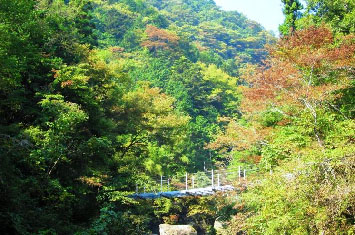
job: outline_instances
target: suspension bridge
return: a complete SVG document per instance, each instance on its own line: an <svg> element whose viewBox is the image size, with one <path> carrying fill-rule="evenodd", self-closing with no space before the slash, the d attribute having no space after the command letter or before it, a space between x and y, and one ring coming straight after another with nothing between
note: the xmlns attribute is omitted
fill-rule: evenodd
<svg viewBox="0 0 355 235"><path fill-rule="evenodd" d="M185 175L179 175L172 177L162 175L160 178L152 181L141 182L137 182L135 194L128 196L135 199L154 199L163 197L168 198L194 196L207 196L212 195L218 192L223 192L234 191L235 189L234 185L239 182L246 182L247 178L247 173L251 173L252 169L246 169L241 166L234 168L211 170L207 170L195 173L185 173Z"/></svg>

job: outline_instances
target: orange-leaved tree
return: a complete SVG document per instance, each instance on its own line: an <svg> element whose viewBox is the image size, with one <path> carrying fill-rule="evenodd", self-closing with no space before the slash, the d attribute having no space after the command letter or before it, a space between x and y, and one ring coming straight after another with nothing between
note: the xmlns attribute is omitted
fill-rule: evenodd
<svg viewBox="0 0 355 235"><path fill-rule="evenodd" d="M355 59L354 55L355 49L355 36L351 35L334 37L331 31L325 27L310 27L310 28L295 32L294 34L283 38L274 46L268 47L270 55L263 66L259 67L251 66L245 69L244 78L250 86L242 88L245 98L242 103L242 107L243 111L249 114L256 114L271 108L289 116L294 116L298 113L304 111L309 113L311 118L315 137L320 145L322 145L322 137L318 119L318 113L328 107L338 109L332 102L342 96L341 90L349 87L354 75L354 69Z"/></svg>
<svg viewBox="0 0 355 235"><path fill-rule="evenodd" d="M177 45L179 38L176 34L167 30L157 28L156 26L151 25L147 25L146 29L147 39L143 41L141 45L148 48L148 49L152 51L156 51L158 49L167 49L172 48L172 47Z"/></svg>

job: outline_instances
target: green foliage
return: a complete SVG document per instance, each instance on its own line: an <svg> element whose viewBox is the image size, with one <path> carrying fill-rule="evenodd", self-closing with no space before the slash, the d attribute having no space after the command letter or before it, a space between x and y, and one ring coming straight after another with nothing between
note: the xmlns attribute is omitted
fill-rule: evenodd
<svg viewBox="0 0 355 235"><path fill-rule="evenodd" d="M138 234L143 234L148 232L149 215L135 215L138 213L131 210L123 212L117 211L117 207L112 206L103 207L100 211L100 215L98 219L93 222L92 228L88 232L83 234Z"/></svg>
<svg viewBox="0 0 355 235"><path fill-rule="evenodd" d="M277 123L283 120L283 114L279 112L271 110L267 110L269 111L264 112L261 118L262 119L261 122L263 126L267 127L271 127L277 125Z"/></svg>
<svg viewBox="0 0 355 235"><path fill-rule="evenodd" d="M314 111L289 105L263 110L256 119L247 124L248 114L240 111L243 90L238 85L247 83L238 76L248 69L247 63L261 63L266 56L265 44L274 41L273 37L258 24L249 20L239 13L222 11L212 0L46 0L10 1L0 0L0 203L0 232L6 234L146 234L156 230L158 223L193 224L200 233L214 234L213 223L218 218L228 222L237 212L243 219L243 229L251 233L275 234L284 233L294 234L317 233L332 234L353 233L354 215L354 121L354 82L328 94L332 99L318 98ZM153 183L159 175L180 175L227 163L233 166L258 167L263 178L240 197L242 202L223 195L213 197L178 199L161 199L154 201L137 201L126 197L134 192L137 184L151 190L158 190ZM333 57L341 58L342 52L353 49L351 35L345 43L340 35L354 32L354 5L352 1L309 0L306 13L300 16L301 4L297 1L283 1L286 20L280 29L285 36L293 29L326 23L337 33L336 42L328 44L329 48L340 46ZM303 69L297 76L306 75L312 79L307 88L321 90L326 83L336 84L341 79L352 78L352 58L347 57L332 71L331 61L324 59L321 50L314 63L325 64L326 69ZM204 172L196 174L197 187L210 186L210 181ZM224 152L218 152L219 148L207 148L215 140ZM223 145L223 138L227 141L236 141L237 145ZM285 48L277 53L286 57ZM271 169L275 172L272 176L265 174Z"/></svg>
<svg viewBox="0 0 355 235"><path fill-rule="evenodd" d="M333 1L325 0L308 0L307 2L308 6L307 9L309 13L311 20L315 23L321 23L325 22L330 24L335 31L347 34L348 33L355 33L355 23L354 25L355 16L354 12L355 8L355 3L350 0Z"/></svg>
<svg viewBox="0 0 355 235"><path fill-rule="evenodd" d="M343 232L354 232L351 216L352 207L351 202L353 197L351 192L346 189L354 183L354 175L350 173L354 158L353 153L353 147L342 149L338 149L330 150L325 153L320 155L318 150L310 151L302 156L302 159L292 160L287 163L283 164L282 168L277 168L271 176L264 176L264 181L252 188L243 197L246 203L255 214L248 220L248 231L255 233L263 230L265 234L286 233L294 234L315 233L323 232L327 234L335 234Z"/></svg>
<svg viewBox="0 0 355 235"><path fill-rule="evenodd" d="M280 32L284 35L288 35L290 32L290 30L292 34L296 28L296 20L301 17L299 11L303 9L303 7L299 0L282 0L282 2L284 5L283 12L285 16L285 22L281 25L279 27Z"/></svg>
<svg viewBox="0 0 355 235"><path fill-rule="evenodd" d="M354 234L354 184L354 117L352 113L354 105L350 98L354 96L353 72L346 68L341 76L336 66L340 63L335 60L328 62L326 67L308 67L310 52L306 51L306 57L302 57L302 49L308 40L313 47L317 44L316 34L303 34L309 26L326 24L332 31L327 29L331 41L326 45L319 45L318 56L324 54L323 59L331 54L324 52L329 48L337 48L345 38L352 38L347 47L351 54L345 57L346 51L337 51L337 58L346 57L341 63L345 67L353 63L354 46L352 24L348 24L347 20L354 12L352 3L345 1L306 1L308 11L300 18L293 18L287 27L287 15L283 34L286 35L280 42L281 48L273 50L271 70L264 68L262 76L252 81L258 94L245 93L245 98L250 102L260 99L263 104L267 103L267 97L256 84L264 79L269 79L264 88L271 86L270 93L276 92L281 84L273 85L273 79L286 81L291 77L296 76L303 81L307 81L309 85L306 89L314 91L306 96L300 95L299 99L308 99L318 97L323 93L322 98L302 105L294 105L300 91L292 93L290 87L297 85L297 80L290 81L281 91L287 96L275 95L271 100L272 109L266 105L261 108L248 109L253 113L245 116L260 138L253 145L234 154L234 164L249 155L258 154L261 159L258 165L259 171L254 182L248 186L248 190L241 194L240 203L243 209L231 220L228 230L231 233L264 234ZM289 69L286 74L276 72L278 60L285 61L291 51L286 51L289 43L291 50L297 51L293 59L300 58L296 70ZM326 92L327 88L342 81L348 81L342 86L334 86L331 91ZM299 74L301 67L306 67L306 73ZM287 35L291 27L295 31ZM292 2L282 1L288 5ZM299 8L295 5L294 12ZM287 9L292 10L292 5ZM300 44L295 43L299 39Z"/></svg>
<svg viewBox="0 0 355 235"><path fill-rule="evenodd" d="M199 172L194 176L195 178L195 182L197 182L196 185L197 188L202 188L207 187L211 185L211 179L207 176L205 172Z"/></svg>
<svg viewBox="0 0 355 235"><path fill-rule="evenodd" d="M302 29L314 25L320 26L326 24L330 26L334 32L342 34L347 34L355 32L354 15L355 3L351 0L341 0L337 1L325 0L305 0L306 5L305 10L301 14L300 12L303 8L301 3L298 1L282 1L285 5L284 12L286 19L284 24L280 26L280 32L284 35L288 35L291 28L296 29Z"/></svg>

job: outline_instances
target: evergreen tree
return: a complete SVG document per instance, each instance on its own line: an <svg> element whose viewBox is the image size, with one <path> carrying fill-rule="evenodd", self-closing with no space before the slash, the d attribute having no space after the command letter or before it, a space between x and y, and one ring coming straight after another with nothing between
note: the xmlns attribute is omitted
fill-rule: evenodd
<svg viewBox="0 0 355 235"><path fill-rule="evenodd" d="M283 24L281 25L280 25L279 29L282 35L287 35L290 33L292 34L296 29L296 20L300 17L300 13L299 11L303 9L303 7L299 0L281 0L284 5L283 12L285 16L285 20Z"/></svg>

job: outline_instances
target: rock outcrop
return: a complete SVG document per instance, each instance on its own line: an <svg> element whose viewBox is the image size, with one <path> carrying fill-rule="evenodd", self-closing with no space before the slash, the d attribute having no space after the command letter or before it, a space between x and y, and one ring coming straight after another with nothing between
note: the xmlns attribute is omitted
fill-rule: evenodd
<svg viewBox="0 0 355 235"><path fill-rule="evenodd" d="M215 231L216 229L216 234L219 235L223 235L228 234L225 230L226 223L220 220L220 218L218 218L215 220L214 227Z"/></svg>
<svg viewBox="0 0 355 235"><path fill-rule="evenodd" d="M159 227L159 229L160 235L197 235L197 233L195 229L192 226L188 225L175 225L161 224Z"/></svg>

